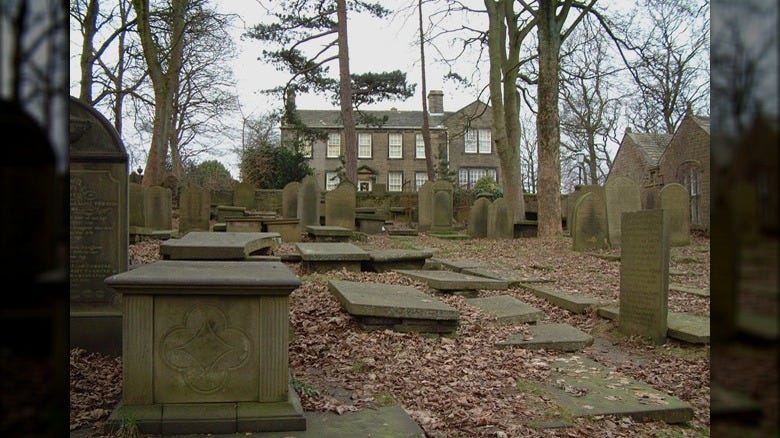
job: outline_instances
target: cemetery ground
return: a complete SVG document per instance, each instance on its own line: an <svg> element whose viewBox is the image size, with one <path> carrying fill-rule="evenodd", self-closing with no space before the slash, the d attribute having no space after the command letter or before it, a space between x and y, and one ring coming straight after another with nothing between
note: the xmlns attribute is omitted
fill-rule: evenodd
<svg viewBox="0 0 780 438"><path fill-rule="evenodd" d="M334 271L324 274L302 272L298 263L286 262L303 284L290 295L290 367L292 382L306 411L328 411L342 415L399 404L429 436L710 436L710 345L694 344L668 338L663 345L654 345L641 338L620 334L616 321L600 317L594 309L581 314L572 313L537 297L531 290L518 285L506 290L481 290L479 296L510 295L544 312L541 323L566 323L594 336L595 343L576 353L496 347L495 343L515 334L530 337L529 324L503 323L467 303L465 296L433 292L423 284L394 272L385 273ZM365 249L432 249L436 259L474 259L493 269L511 269L527 276L550 280L545 285L569 293L582 294L610 302L618 303L620 262L573 251L570 237L546 238L444 240L425 235L392 237L382 233L351 242ZM580 417L563 408L545 388L556 387L576 396L585 389L571 387L554 378L555 358L586 357L621 375L636 380L692 405L693 419L677 425L608 415ZM414 286L457 309L461 316L456 334L441 336L380 330L365 332L328 290L328 281L333 279ZM75 436L101 436L104 422L121 397L121 358L71 350L71 430ZM671 248L670 281L695 288L709 290L710 268L709 238L694 234L690 246ZM709 297L669 290L668 310L709 317ZM159 240L147 240L130 246L130 264L150 263L159 259ZM274 249L274 254L296 254L293 244L284 244ZM643 403L668 403L657 396L646 396ZM777 400L763 400L771 405L766 415L776 412ZM619 254L619 250L604 250L602 254Z"/></svg>

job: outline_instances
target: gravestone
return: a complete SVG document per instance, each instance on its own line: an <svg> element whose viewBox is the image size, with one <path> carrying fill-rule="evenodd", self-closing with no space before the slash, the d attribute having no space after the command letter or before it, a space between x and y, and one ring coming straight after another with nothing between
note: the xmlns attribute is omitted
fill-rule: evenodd
<svg viewBox="0 0 780 438"><path fill-rule="evenodd" d="M609 248L606 213L603 200L599 195L594 192L589 192L584 194L577 200L574 211L573 236L573 251L586 251L594 249L604 249Z"/></svg>
<svg viewBox="0 0 780 438"><path fill-rule="evenodd" d="M182 189L180 196L179 225L179 231L182 235L192 231L209 231L210 227L210 218L211 210L210 206L211 200L209 191L197 186L187 186Z"/></svg>
<svg viewBox="0 0 780 438"><path fill-rule="evenodd" d="M129 220L129 227L144 227L146 222L145 218L144 201L144 188L139 184L131 182L128 184L129 202L128 208Z"/></svg>
<svg viewBox="0 0 780 438"><path fill-rule="evenodd" d="M620 330L628 334L634 334L649 338L657 344L664 344L667 333L669 248L668 218L666 211L661 209L624 213L622 219L622 247L620 273L620 290L619 301L620 309L619 322Z"/></svg>
<svg viewBox="0 0 780 438"><path fill-rule="evenodd" d="M255 198L253 210L272 212L276 215L281 214L282 204L282 190L272 189L257 189L254 193Z"/></svg>
<svg viewBox="0 0 780 438"><path fill-rule="evenodd" d="M504 198L499 198L493 201L488 210L487 231L487 237L491 239L512 239L514 236L514 226L512 212L510 211Z"/></svg>
<svg viewBox="0 0 780 438"><path fill-rule="evenodd" d="M289 219L297 218L298 212L297 213L298 203L298 194L300 186L300 182L295 181L287 184L282 191L282 218Z"/></svg>
<svg viewBox="0 0 780 438"><path fill-rule="evenodd" d="M488 213L491 203L489 199L485 197L479 197L474 203L469 213L468 224L468 234L473 238L483 238L488 236Z"/></svg>
<svg viewBox="0 0 780 438"><path fill-rule="evenodd" d="M661 209L666 210L669 222L669 242L671 246L685 246L690 244L690 199L686 188L680 184L672 183L664 186L660 192L660 201Z"/></svg>
<svg viewBox="0 0 780 438"><path fill-rule="evenodd" d="M433 189L434 181L426 181L420 188L418 192L418 206L417 210L418 218L418 229L421 231L428 231L431 227L433 223Z"/></svg>
<svg viewBox="0 0 780 438"><path fill-rule="evenodd" d="M575 209L577 201L585 194L593 192L597 194L602 200L605 199L603 187L598 185L582 185L577 187L573 193L569 195L568 207L569 211L567 214L567 227L569 230L571 238L574 238L576 230L574 225L576 221L576 213Z"/></svg>
<svg viewBox="0 0 780 438"><path fill-rule="evenodd" d="M168 230L172 229L172 193L170 189L159 186L148 187L144 191L144 207L145 227L155 230Z"/></svg>
<svg viewBox="0 0 780 438"><path fill-rule="evenodd" d="M432 189L433 207L432 224L430 232L439 232L450 231L452 227L453 213L453 186L449 181L443 180L437 180L433 185Z"/></svg>
<svg viewBox="0 0 780 438"><path fill-rule="evenodd" d="M247 209L255 209L256 205L255 198L255 187L251 184L247 182L241 182L234 187L233 202L233 206L240 207Z"/></svg>
<svg viewBox="0 0 780 438"><path fill-rule="evenodd" d="M344 180L334 190L330 191L325 194L325 225L345 228L351 230L355 229L356 188L352 182Z"/></svg>
<svg viewBox="0 0 780 438"><path fill-rule="evenodd" d="M320 188L314 176L308 175L301 180L298 194L297 215L300 221L300 228L304 230L307 225L320 225L320 216L319 212L320 198Z"/></svg>
<svg viewBox="0 0 780 438"><path fill-rule="evenodd" d="M69 104L70 143L69 149L70 163L70 267L69 271L71 324L70 333L71 346L115 354L122 350L122 318L121 299L102 282L108 276L126 271L128 266L128 157L124 146L115 129L102 114L72 97Z"/></svg>
<svg viewBox="0 0 780 438"><path fill-rule="evenodd" d="M605 203L607 214L607 223L610 243L612 247L620 247L621 243L621 221L622 213L637 211L641 210L641 197L638 185L630 178L623 176L616 176L607 180L604 186Z"/></svg>

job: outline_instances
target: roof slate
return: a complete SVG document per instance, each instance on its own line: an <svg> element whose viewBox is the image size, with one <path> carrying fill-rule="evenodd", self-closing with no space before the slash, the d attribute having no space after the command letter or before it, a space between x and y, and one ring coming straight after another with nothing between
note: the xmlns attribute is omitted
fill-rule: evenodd
<svg viewBox="0 0 780 438"><path fill-rule="evenodd" d="M628 135L637 146L637 147L642 153L643 157L648 165L654 166L659 164L660 158L673 136L673 134L661 133L628 133Z"/></svg>

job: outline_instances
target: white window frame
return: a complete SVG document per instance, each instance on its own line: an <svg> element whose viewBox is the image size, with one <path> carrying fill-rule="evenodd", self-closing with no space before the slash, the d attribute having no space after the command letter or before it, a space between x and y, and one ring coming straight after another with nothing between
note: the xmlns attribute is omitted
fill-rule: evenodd
<svg viewBox="0 0 780 438"><path fill-rule="evenodd" d="M477 147L478 139L478 135L476 130L471 129L467 129L464 133L464 153L469 154L474 154L478 153L478 145Z"/></svg>
<svg viewBox="0 0 780 438"><path fill-rule="evenodd" d="M478 153L483 154L492 154L492 134L490 129L478 129Z"/></svg>
<svg viewBox="0 0 780 438"><path fill-rule="evenodd" d="M372 159L372 133L358 133L358 159Z"/></svg>
<svg viewBox="0 0 780 438"><path fill-rule="evenodd" d="M498 183L497 176L497 171L495 168L481 167L461 167L458 174L459 178L459 186L466 188L473 188L474 184L481 178L485 176L489 176L493 178L494 182Z"/></svg>
<svg viewBox="0 0 780 438"><path fill-rule="evenodd" d="M388 158L393 159L403 159L403 135L400 133L388 133Z"/></svg>
<svg viewBox="0 0 780 438"><path fill-rule="evenodd" d="M419 172L415 172L415 191L419 191L423 184L425 184L428 180L428 176L427 172L421 172L417 171Z"/></svg>
<svg viewBox="0 0 780 438"><path fill-rule="evenodd" d="M325 187L326 191L331 191L338 187L340 181L338 177L338 172L325 172Z"/></svg>
<svg viewBox="0 0 780 438"><path fill-rule="evenodd" d="M341 134L338 132L332 132L328 134L326 153L326 158L338 158L341 154Z"/></svg>
<svg viewBox="0 0 780 438"><path fill-rule="evenodd" d="M388 184L387 186L388 192L401 192L403 189L403 172L397 171L388 172ZM398 181L394 181L395 178Z"/></svg>
<svg viewBox="0 0 780 438"><path fill-rule="evenodd" d="M416 134L415 143L415 158L418 159L424 159L426 158L425 153L425 146L423 136L422 134Z"/></svg>

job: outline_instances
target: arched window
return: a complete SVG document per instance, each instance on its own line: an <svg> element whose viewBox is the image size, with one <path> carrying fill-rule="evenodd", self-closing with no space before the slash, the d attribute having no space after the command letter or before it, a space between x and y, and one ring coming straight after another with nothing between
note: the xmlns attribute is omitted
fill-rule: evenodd
<svg viewBox="0 0 780 438"><path fill-rule="evenodd" d="M688 191L690 199L690 221L691 225L702 225L700 212L701 198L701 172L699 163L695 161L685 161L677 168L677 182L686 187Z"/></svg>

